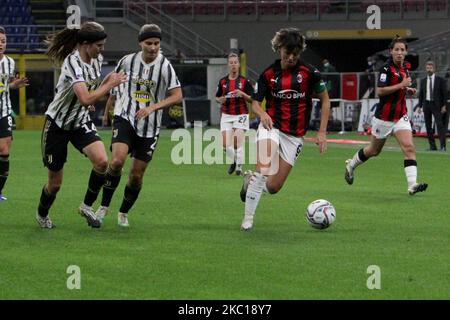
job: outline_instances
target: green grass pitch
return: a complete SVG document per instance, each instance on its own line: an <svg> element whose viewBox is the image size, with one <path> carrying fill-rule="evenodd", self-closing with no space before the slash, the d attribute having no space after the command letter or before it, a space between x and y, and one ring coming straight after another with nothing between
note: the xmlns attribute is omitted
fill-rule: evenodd
<svg viewBox="0 0 450 320"><path fill-rule="evenodd" d="M130 229L117 227L117 216L128 171L129 160L102 229L91 229L76 211L83 198L90 170L90 163L71 146L62 188L49 214L58 228L51 230L41 230L35 222L35 213L41 190L48 174L40 159L40 131L15 131L11 154L10 177L4 191L9 200L0 204L0 299L450 299L450 188L450 153L424 152L427 147L426 139L416 138L419 179L430 184L427 192L408 196L403 167L403 157L394 138L390 138L382 154L357 169L353 186L348 186L344 180L344 161L355 153L360 146L329 144L327 154L319 155L317 147L311 142L307 143L284 188L276 195L263 195L255 217L254 229L247 233L239 231L244 205L238 197L243 179L226 174L227 165L174 165L170 160L171 148L177 143L170 140L171 131L163 131L154 157L145 176L143 189L137 202L130 212ZM315 230L308 225L304 217L305 209L310 202L320 197L331 201L337 209L337 220L328 230ZM381 272L381 290L368 290L366 283L371 274L366 271L370 265L379 265ZM67 268L71 265L79 266L81 273L81 289L69 290ZM327 137L369 139L353 134L335 135ZM110 131L100 131L105 143L109 147Z"/></svg>

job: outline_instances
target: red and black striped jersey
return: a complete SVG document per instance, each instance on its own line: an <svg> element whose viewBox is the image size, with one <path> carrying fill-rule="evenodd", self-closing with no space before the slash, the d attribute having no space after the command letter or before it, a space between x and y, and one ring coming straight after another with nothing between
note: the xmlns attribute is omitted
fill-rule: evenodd
<svg viewBox="0 0 450 320"><path fill-rule="evenodd" d="M380 97L380 101L375 112L374 116L379 119L385 121L396 122L406 114L407 114L406 99L406 90L399 90L386 96ZM408 67L407 69L408 63L406 62L401 66L397 66L391 59L379 70L378 87L386 87L395 85L401 83L405 77L409 76Z"/></svg>
<svg viewBox="0 0 450 320"><path fill-rule="evenodd" d="M312 97L313 93L320 93L326 90L326 86L318 69L311 65L304 62L300 61L292 68L282 70L280 60L277 60L261 74L253 95L253 99L262 102L265 97L266 101L266 111L271 118L273 122L274 127L287 134L299 137L305 135L307 131L311 114L312 106Z"/></svg>
<svg viewBox="0 0 450 320"><path fill-rule="evenodd" d="M244 98L238 96L234 91L238 89L251 96L253 92L253 88L249 81L244 77L240 75L235 79L230 80L228 75L220 79L217 89L216 93L216 97L225 96L226 100L221 106L221 113L229 114L232 115L247 114L248 110L246 102Z"/></svg>

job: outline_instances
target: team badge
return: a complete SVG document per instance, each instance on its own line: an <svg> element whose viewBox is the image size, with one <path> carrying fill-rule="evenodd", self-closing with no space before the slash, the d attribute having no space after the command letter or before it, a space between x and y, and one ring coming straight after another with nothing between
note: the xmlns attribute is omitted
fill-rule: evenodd
<svg viewBox="0 0 450 320"><path fill-rule="evenodd" d="M298 83L302 83L302 79L303 81L301 73L298 73L297 77L297 81Z"/></svg>

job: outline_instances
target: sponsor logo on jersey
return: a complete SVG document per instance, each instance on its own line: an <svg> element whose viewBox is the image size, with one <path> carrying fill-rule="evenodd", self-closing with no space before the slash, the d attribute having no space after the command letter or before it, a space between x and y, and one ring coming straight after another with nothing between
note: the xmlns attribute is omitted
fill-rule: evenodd
<svg viewBox="0 0 450 320"><path fill-rule="evenodd" d="M285 99L296 99L305 98L305 93L296 91L296 90L289 89L287 90L282 90L276 93L272 92L272 96L276 97L274 98Z"/></svg>
<svg viewBox="0 0 450 320"><path fill-rule="evenodd" d="M226 98L235 98L239 97L237 93L233 91L234 92L230 92L225 95Z"/></svg>
<svg viewBox="0 0 450 320"><path fill-rule="evenodd" d="M143 85L149 87L154 87L155 85L155 81L146 79L143 79L135 77L136 78L132 78L132 83L135 84Z"/></svg>
<svg viewBox="0 0 450 320"><path fill-rule="evenodd" d="M148 92L144 90L137 90L139 91L135 91L133 94L134 99L140 103L148 103L152 100L149 92Z"/></svg>

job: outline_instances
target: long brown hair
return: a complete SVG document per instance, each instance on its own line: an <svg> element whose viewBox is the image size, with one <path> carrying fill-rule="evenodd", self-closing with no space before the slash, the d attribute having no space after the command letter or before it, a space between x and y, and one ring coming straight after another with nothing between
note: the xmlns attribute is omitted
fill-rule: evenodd
<svg viewBox="0 0 450 320"><path fill-rule="evenodd" d="M66 28L54 34L47 36L46 40L44 41L47 46L46 54L50 57L51 60L60 65L68 55L71 54L76 47L78 42L77 34L80 32L104 32L104 27L100 24L92 21L88 21L83 23L80 29L70 29Z"/></svg>

